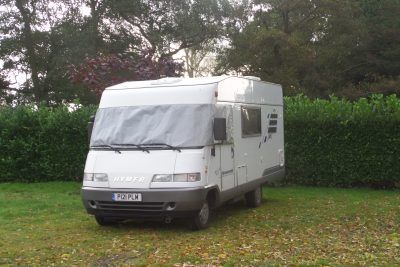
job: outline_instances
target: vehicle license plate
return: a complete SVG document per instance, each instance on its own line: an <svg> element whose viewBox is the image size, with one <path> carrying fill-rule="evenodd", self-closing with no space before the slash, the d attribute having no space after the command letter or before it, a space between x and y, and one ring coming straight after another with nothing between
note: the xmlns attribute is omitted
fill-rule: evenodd
<svg viewBox="0 0 400 267"><path fill-rule="evenodd" d="M115 201L127 201L138 202L142 201L142 197L141 193L113 193L112 196L112 200Z"/></svg>

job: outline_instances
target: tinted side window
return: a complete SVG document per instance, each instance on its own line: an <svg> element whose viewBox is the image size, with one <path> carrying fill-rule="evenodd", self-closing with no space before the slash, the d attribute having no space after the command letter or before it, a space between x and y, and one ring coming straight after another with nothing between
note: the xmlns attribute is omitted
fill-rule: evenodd
<svg viewBox="0 0 400 267"><path fill-rule="evenodd" d="M242 130L242 136L244 137L257 136L261 135L261 109L259 108L247 107L241 107Z"/></svg>

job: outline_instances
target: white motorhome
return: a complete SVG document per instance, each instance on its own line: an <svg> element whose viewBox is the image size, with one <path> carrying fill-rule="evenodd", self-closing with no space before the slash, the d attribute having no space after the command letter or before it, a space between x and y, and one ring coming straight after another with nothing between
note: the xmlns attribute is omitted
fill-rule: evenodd
<svg viewBox="0 0 400 267"><path fill-rule="evenodd" d="M279 180L284 177L284 137L282 89L280 85L261 81L255 77L220 76L201 78L164 78L160 80L128 82L109 87L104 91L93 123L89 126L90 148L86 161L82 191L83 203L89 214L93 214L100 225L110 224L123 219L134 218L161 218L167 221L177 217L189 217L194 227L200 229L207 227L209 220L210 209L220 206L223 202L244 196L249 206L256 207L260 205L262 198L262 184Z"/></svg>

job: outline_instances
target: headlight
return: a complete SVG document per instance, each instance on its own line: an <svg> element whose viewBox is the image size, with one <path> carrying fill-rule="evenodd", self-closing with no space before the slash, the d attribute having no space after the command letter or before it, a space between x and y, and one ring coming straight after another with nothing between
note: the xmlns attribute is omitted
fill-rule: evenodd
<svg viewBox="0 0 400 267"><path fill-rule="evenodd" d="M94 174L92 173L84 173L84 177L83 180L86 181L93 181L94 177Z"/></svg>
<svg viewBox="0 0 400 267"><path fill-rule="evenodd" d="M201 179L200 173L185 173L183 174L172 174L174 175L168 174L158 174L153 176L152 182L193 182L200 181Z"/></svg>
<svg viewBox="0 0 400 267"><path fill-rule="evenodd" d="M108 175L105 173L84 173L84 181L88 181L103 182L108 182Z"/></svg>
<svg viewBox="0 0 400 267"><path fill-rule="evenodd" d="M168 174L156 174L158 175L154 175L152 181L155 182L172 182L172 175Z"/></svg>

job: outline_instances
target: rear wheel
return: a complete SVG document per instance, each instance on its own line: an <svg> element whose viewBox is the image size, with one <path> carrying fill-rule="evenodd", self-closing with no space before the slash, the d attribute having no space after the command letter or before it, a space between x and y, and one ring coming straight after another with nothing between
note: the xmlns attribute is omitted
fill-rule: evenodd
<svg viewBox="0 0 400 267"><path fill-rule="evenodd" d="M257 207L261 205L262 199L262 189L261 185L254 190L245 194L246 204L247 206L252 207Z"/></svg>
<svg viewBox="0 0 400 267"><path fill-rule="evenodd" d="M208 201L205 201L202 206L201 210L197 212L195 216L192 219L192 229L195 230L199 230L207 228L209 226L210 214L210 210Z"/></svg>
<svg viewBox="0 0 400 267"><path fill-rule="evenodd" d="M101 226L108 226L116 224L117 221L114 220L107 217L100 216L96 215L95 218L97 223Z"/></svg>

